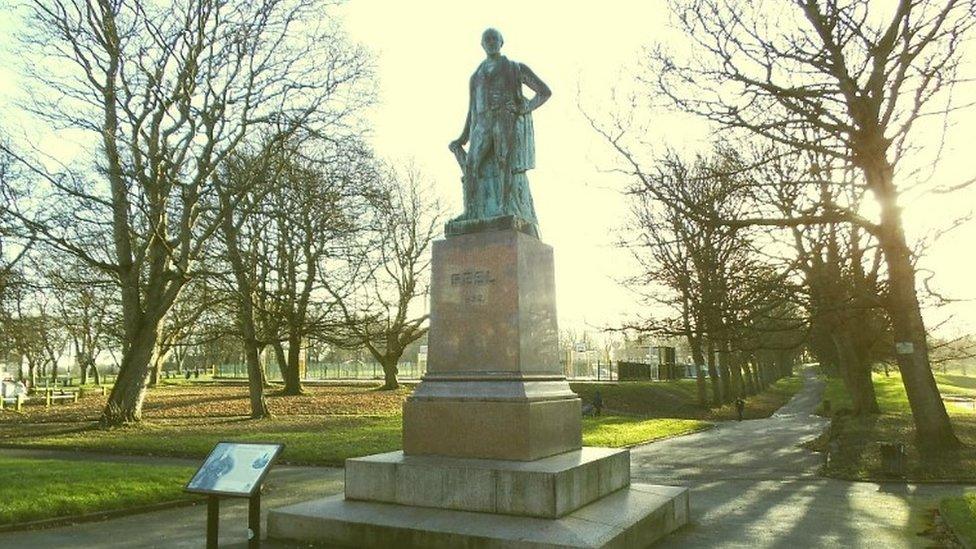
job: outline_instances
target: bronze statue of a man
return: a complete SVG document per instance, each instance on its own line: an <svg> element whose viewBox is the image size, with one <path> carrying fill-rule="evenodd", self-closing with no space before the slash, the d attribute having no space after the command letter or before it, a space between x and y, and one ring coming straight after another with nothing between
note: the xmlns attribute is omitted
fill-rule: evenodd
<svg viewBox="0 0 976 549"><path fill-rule="evenodd" d="M504 40L498 30L490 28L483 32L481 44L487 56L471 77L469 88L469 107L462 135L448 146L457 158L463 172L464 213L451 223L485 220L501 217L514 216L531 224L533 233L537 234L537 221L525 172L535 166L535 150L531 112L550 99L551 92L547 85L524 64L513 61L499 54ZM522 94L523 84L536 93L530 101ZM470 141L469 151L465 152L462 146Z"/></svg>

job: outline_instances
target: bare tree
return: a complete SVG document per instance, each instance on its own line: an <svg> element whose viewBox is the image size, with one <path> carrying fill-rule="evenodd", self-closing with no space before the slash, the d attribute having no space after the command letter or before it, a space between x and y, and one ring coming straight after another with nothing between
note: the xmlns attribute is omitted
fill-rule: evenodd
<svg viewBox="0 0 976 549"><path fill-rule="evenodd" d="M382 190L376 201L376 248L370 255L371 266L362 291L351 295L343 295L331 282L326 285L342 314L344 322L332 340L343 346L363 346L381 366L384 372L384 389L397 389L398 363L407 347L427 333L427 310L417 310L416 298L427 295L429 290L430 248L435 237L439 234L444 217L444 210L421 173L413 167L399 170L386 169Z"/></svg>
<svg viewBox="0 0 976 549"><path fill-rule="evenodd" d="M271 248L264 257L275 275L266 291L265 306L277 314L281 338L275 341L284 365L285 394L300 393L300 353L310 336L328 329L338 305L328 297L330 289L340 296L342 288L354 285L355 270L347 271L339 266L359 264L366 253L361 236L367 232L370 204L376 192L376 171L370 151L357 141L352 141L322 150L304 160L297 156L288 158L279 179L280 183L267 197L271 222L265 236ZM281 343L287 343L287 354L282 353ZM328 281L328 289L322 282Z"/></svg>
<svg viewBox="0 0 976 549"><path fill-rule="evenodd" d="M91 373L96 385L101 382L96 360L103 350L118 344L118 306L114 283L84 263L76 261L65 264L62 257L58 265L49 267L45 276L50 289L57 294L56 307L58 321L67 334L75 359L75 364L79 371L81 384L87 383Z"/></svg>
<svg viewBox="0 0 976 549"><path fill-rule="evenodd" d="M758 390L756 366L749 360L749 356L772 345L771 332L795 332L801 323L797 318L782 314L789 295L784 290L788 269L781 272L759 250L757 231L744 227L730 226L715 220L735 218L751 206L750 184L739 154L728 148L718 148L710 154L688 162L672 151L659 160L654 171L636 179L628 190L632 214L626 234L631 236L624 244L630 248L641 267L641 274L627 281L628 286L637 291L651 304L663 306L672 313L644 320L628 327L667 336L679 336L686 339L696 364L707 366L711 381L712 405L718 405ZM706 405L704 374L698 378L700 400ZM803 339L795 338L776 344L798 349Z"/></svg>
<svg viewBox="0 0 976 549"><path fill-rule="evenodd" d="M31 249L33 245L33 241L20 238L20 231L11 212L16 210L17 201L26 199L23 182L24 176L17 168L10 154L0 147L0 345L4 345L1 341L12 341L9 324L12 318L12 288L19 279L18 265ZM4 338L5 329L9 330Z"/></svg>
<svg viewBox="0 0 976 549"><path fill-rule="evenodd" d="M871 194L881 207L878 222L870 222L849 209L839 208L824 216L759 221L767 225L807 224L832 219L855 223L878 239L888 275L885 305L899 349L897 358L915 421L917 438L927 448L952 447L959 445L930 369L924 323L920 311L912 252L905 235L898 198L905 187L906 172L897 170L919 151L920 144L911 140L912 131L927 116L945 115L962 106L951 92L956 83L963 39L976 23L976 4L971 0L900 0L891 12L883 15L870 0L833 1L783 0L776 11L769 5L730 0L698 0L671 4L678 24L692 42L692 54L682 57L661 50L654 54L657 89L678 108L707 118L723 128L741 130L799 150L813 151L860 171L860 191Z"/></svg>
<svg viewBox="0 0 976 549"><path fill-rule="evenodd" d="M804 282L797 287L809 316L810 346L824 366L832 365L840 373L851 396L855 415L877 413L879 409L871 377L872 366L876 361L888 359L890 354L883 351L881 342L887 342L886 350L891 348L889 324L883 306L884 287L880 282L882 262L881 250L875 239L856 224L835 222L807 225L794 225L780 230L786 240L791 241L796 254L795 264ZM863 196L858 191L854 175L850 169L833 169L831 160L811 152L782 152L782 146L759 153L753 171L755 199L762 205L772 206L770 217L795 218L814 215L827 217L838 203L852 211L857 211Z"/></svg>
<svg viewBox="0 0 976 549"><path fill-rule="evenodd" d="M151 367L148 383L150 387L158 384L166 363L175 360L179 370L181 361L194 338L200 330L199 325L201 318L218 307L222 298L208 285L206 276L198 276L188 282L178 298L164 317L150 363ZM205 262L201 261L198 271L206 272Z"/></svg>
<svg viewBox="0 0 976 549"><path fill-rule="evenodd" d="M12 314L8 319L6 331L16 353L21 356L27 367L26 378L32 388L36 385L39 377L44 378L50 375L52 382L57 379L59 362L65 351L68 339L66 332L53 311L56 299L40 285L27 282L28 279L39 279L35 275L18 272L21 279L11 288ZM20 377L24 379L22 371Z"/></svg>
<svg viewBox="0 0 976 549"><path fill-rule="evenodd" d="M197 261L223 219L212 182L216 169L242 143L268 123L311 130L342 123L362 98L345 94L345 84L367 69L367 58L341 40L325 3L314 0L263 0L256 2L216 2L209 0L158 3L114 0L56 0L33 2L28 45L51 61L34 63L39 100L49 99L33 108L34 114L59 126L91 132L99 144L92 152L99 179L79 170L51 173L21 155L52 190L44 212L18 212L18 216L38 237L113 276L119 287L123 324L123 344L119 375L102 416L105 425L139 421L151 365L165 317L187 283L197 275ZM54 63L58 70L44 71Z"/></svg>
<svg viewBox="0 0 976 549"><path fill-rule="evenodd" d="M220 178L219 192L228 212L221 226L222 250L229 273L238 326L244 344L252 390L252 415L260 418L258 393L262 380L259 355L268 344L273 348L285 383L283 395L301 394L301 353L311 338L329 324L330 305L319 279L327 275L335 261L361 254L356 247L356 233L361 231L374 176L371 154L357 139L337 134L327 142L316 138L301 140L277 134L256 153L235 155ZM338 285L349 286L349 280Z"/></svg>
<svg viewBox="0 0 976 549"><path fill-rule="evenodd" d="M243 178L258 177L263 179L268 172L267 162L250 162L246 155L239 154L225 165L221 180L224 184L219 186L220 201L225 210L220 233L226 259L232 275L232 283L228 284L233 301L237 327L244 347L244 356L248 371L248 381L252 419L271 417L264 395L265 378L260 360L260 353L266 343L260 336L255 309L258 288L257 253L256 246L266 222L254 219L260 213L260 197L267 193L267 185L259 185L239 181ZM251 238L243 240L241 235L249 229ZM250 247L242 249L242 244Z"/></svg>

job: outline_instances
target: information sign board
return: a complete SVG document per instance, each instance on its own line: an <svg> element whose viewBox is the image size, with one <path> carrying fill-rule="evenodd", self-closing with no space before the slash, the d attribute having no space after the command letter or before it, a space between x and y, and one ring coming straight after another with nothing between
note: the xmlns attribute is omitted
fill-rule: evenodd
<svg viewBox="0 0 976 549"><path fill-rule="evenodd" d="M272 443L251 443L219 442L214 448L204 462L185 487L185 491L195 493L242 497L249 497L260 487L272 464L278 456L284 445Z"/></svg>

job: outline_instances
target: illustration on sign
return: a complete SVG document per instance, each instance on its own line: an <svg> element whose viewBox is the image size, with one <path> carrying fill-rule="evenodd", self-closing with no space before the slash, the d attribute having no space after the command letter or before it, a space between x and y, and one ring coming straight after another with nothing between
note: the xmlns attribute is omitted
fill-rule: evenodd
<svg viewBox="0 0 976 549"><path fill-rule="evenodd" d="M235 494L246 495L251 493L263 477L265 472L282 447L278 444L254 444L219 442L204 463L186 486L186 490L194 492Z"/></svg>

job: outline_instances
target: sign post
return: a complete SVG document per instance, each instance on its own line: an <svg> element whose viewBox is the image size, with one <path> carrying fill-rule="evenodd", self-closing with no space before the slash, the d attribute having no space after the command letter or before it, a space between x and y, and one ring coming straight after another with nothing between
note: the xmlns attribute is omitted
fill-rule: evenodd
<svg viewBox="0 0 976 549"><path fill-rule="evenodd" d="M219 517L219 498L213 495L207 496L207 549L214 549L218 547Z"/></svg>
<svg viewBox="0 0 976 549"><path fill-rule="evenodd" d="M207 495L207 549L216 549L218 545L219 519L219 500L220 496L245 498L249 499L248 516L248 548L253 549L260 547L260 492L264 479L283 448L283 444L271 443L248 443L218 442L199 469L183 489L187 492Z"/></svg>

